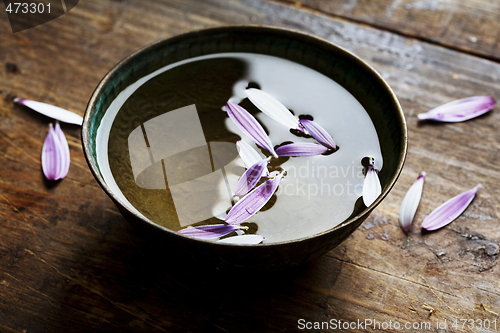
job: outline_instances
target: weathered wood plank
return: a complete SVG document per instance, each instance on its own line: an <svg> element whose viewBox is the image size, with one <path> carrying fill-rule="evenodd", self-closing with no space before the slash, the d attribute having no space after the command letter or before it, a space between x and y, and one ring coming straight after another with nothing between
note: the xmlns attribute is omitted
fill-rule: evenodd
<svg viewBox="0 0 500 333"><path fill-rule="evenodd" d="M277 0L292 4L295 6L307 8L332 15L397 33L457 49L491 59L500 60L500 40L497 32L499 27L500 4L496 1L480 0L471 0L461 1L451 0L439 1L417 0L384 0L380 1L360 0L333 1L325 0L303 0L299 1L283 0Z"/></svg>
<svg viewBox="0 0 500 333"><path fill-rule="evenodd" d="M500 165L498 152L500 117L497 111L466 123L439 125L417 123L416 114L451 100L473 95L495 95L499 90L500 64L388 32L281 3L261 1L171 1L161 4L154 1L132 1L122 2L89 0L80 3L68 14L40 27L15 34L3 33L0 37L0 62L18 65L18 72L0 70L0 175L0 329L22 332L154 331L195 332L200 330L228 332L289 332L297 330L300 320L323 322L333 319L354 322L375 319L381 322L432 323L431 332L438 332L435 323L463 318L496 320L500 313L497 255L489 255L484 251L487 244L500 242L498 225ZM203 273L172 265L158 265L147 241L140 238L124 220L94 180L86 165L79 143L79 128L72 126L63 126L70 145L72 162L68 177L52 188L42 180L39 159L49 120L13 104L10 98L16 95L55 104L82 113L95 86L113 65L138 48L156 40L187 31L211 26L243 23L267 24L304 31L332 41L356 53L378 70L394 89L404 108L408 123L410 148L405 169L393 191L368 220L345 243L325 256L295 271L272 275L229 276ZM420 234L419 226L423 218L440 203L480 182L484 187L465 214L447 228L430 234ZM428 172L421 205L411 234L405 235L398 226L399 205L405 192L422 169Z"/></svg>

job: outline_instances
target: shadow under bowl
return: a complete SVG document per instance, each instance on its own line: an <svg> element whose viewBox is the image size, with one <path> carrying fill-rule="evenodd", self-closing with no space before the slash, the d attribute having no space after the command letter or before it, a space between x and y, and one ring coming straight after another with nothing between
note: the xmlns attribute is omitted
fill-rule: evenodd
<svg viewBox="0 0 500 333"><path fill-rule="evenodd" d="M187 263L218 268L235 268L276 270L300 265L331 250L347 238L368 216L371 212L387 195L394 185L402 169L407 150L407 131L403 111L393 91L377 72L355 55L327 41L306 34L271 27L251 26L232 26L215 28L188 33L157 42L138 51L117 64L103 79L91 97L85 113L82 134L82 141L85 157L94 176L99 184L114 202L127 221L139 229L158 246L157 254L167 262L169 257L174 255ZM110 105L122 91L133 83L156 70L177 62L195 57L226 52L242 52L269 55L292 61L310 68L337 82L355 97L368 113L377 131L384 163L379 175L382 186L382 195L369 207L365 207L359 199L351 217L336 227L309 237L284 242L254 245L236 245L207 242L183 236L149 221L130 210L110 188L103 177L96 155L96 136L102 120Z"/></svg>

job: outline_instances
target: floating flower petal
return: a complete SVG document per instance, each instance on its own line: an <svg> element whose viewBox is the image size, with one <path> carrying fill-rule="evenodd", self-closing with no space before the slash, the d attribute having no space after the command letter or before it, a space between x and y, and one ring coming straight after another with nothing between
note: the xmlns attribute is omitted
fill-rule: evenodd
<svg viewBox="0 0 500 333"><path fill-rule="evenodd" d="M240 197L244 195L250 191L257 183L261 178L264 171L267 167L268 161L269 163L269 158L263 159L256 163L246 170L244 174L240 178L237 183L235 191L235 195L240 196Z"/></svg>
<svg viewBox="0 0 500 333"><path fill-rule="evenodd" d="M456 196L442 204L427 216L422 223L421 227L429 231L432 231L443 227L455 220L458 216L462 214L469 205L474 198L479 188L483 186L478 185L477 186Z"/></svg>
<svg viewBox="0 0 500 333"><path fill-rule="evenodd" d="M266 92L259 89L251 88L245 91L247 96L252 103L264 113L276 121L284 125L289 128L294 129L300 129L299 123L297 118L280 102L274 97Z"/></svg>
<svg viewBox="0 0 500 333"><path fill-rule="evenodd" d="M240 106L231 102L227 102L226 106L227 112L230 118L240 130L256 143L270 152L274 157L278 157L268 136L262 127L254 117L250 113Z"/></svg>
<svg viewBox="0 0 500 333"><path fill-rule="evenodd" d="M260 235L242 235L238 236L235 236L222 239L216 242L219 242L217 243L238 244L244 244L246 245L257 244L261 243L264 239L264 237Z"/></svg>
<svg viewBox="0 0 500 333"><path fill-rule="evenodd" d="M471 119L479 116L489 111L494 108L496 103L495 99L489 96L475 96L472 97L456 100L437 107L423 114L418 114L418 118L422 120L432 120L444 122L459 122Z"/></svg>
<svg viewBox="0 0 500 333"><path fill-rule="evenodd" d="M256 163L262 160L262 158L256 150L247 143L244 141L240 140L236 142L238 152L246 167L249 168ZM265 168L263 172L263 176L267 176L269 174L267 168Z"/></svg>
<svg viewBox="0 0 500 333"><path fill-rule="evenodd" d="M227 215L225 222L231 224L240 224L255 214L270 200L279 184L284 174L284 171L274 178L266 181L244 197L234 205Z"/></svg>
<svg viewBox="0 0 500 333"><path fill-rule="evenodd" d="M48 104L35 101L18 98L14 98L14 102L25 105L26 106L44 115L59 121L78 125L82 125L84 119L79 115L73 112L63 109L59 107Z"/></svg>
<svg viewBox="0 0 500 333"><path fill-rule="evenodd" d="M231 225L223 224L217 224L215 225L208 225L193 227L187 227L189 228L179 230L178 233L188 236L200 239L207 239L220 237L228 234L236 230L244 229L248 229L248 227L243 227Z"/></svg>
<svg viewBox="0 0 500 333"><path fill-rule="evenodd" d="M412 223L414 217L420 201L423 188L424 180L426 173L422 171L415 182L414 182L405 195L401 204L399 217L400 227L406 232L410 232Z"/></svg>
<svg viewBox="0 0 500 333"><path fill-rule="evenodd" d="M370 157L369 164L364 181L363 188L363 201L366 207L369 207L378 197L381 193L381 186L378 174L374 167L374 159Z"/></svg>
<svg viewBox="0 0 500 333"><path fill-rule="evenodd" d="M69 148L66 140L57 122L56 123L56 130L54 130L53 125L49 123L49 131L45 139L42 151L41 161L42 163L42 170L45 176L49 180L56 180L64 178L68 174L70 156L69 155Z"/></svg>
<svg viewBox="0 0 500 333"><path fill-rule="evenodd" d="M298 143L293 143L281 146L276 149L276 153L280 156L310 156L319 155L324 153L329 149L324 146L315 143L302 142Z"/></svg>
<svg viewBox="0 0 500 333"><path fill-rule="evenodd" d="M262 158L256 150L247 143L244 141L240 140L236 142L238 152L244 163L247 168L249 168L253 165L261 160L262 160Z"/></svg>
<svg viewBox="0 0 500 333"><path fill-rule="evenodd" d="M327 148L335 150L337 147L336 143L330 135L325 129L315 122L307 119L301 119L300 122L305 128L309 133L312 136L321 144Z"/></svg>

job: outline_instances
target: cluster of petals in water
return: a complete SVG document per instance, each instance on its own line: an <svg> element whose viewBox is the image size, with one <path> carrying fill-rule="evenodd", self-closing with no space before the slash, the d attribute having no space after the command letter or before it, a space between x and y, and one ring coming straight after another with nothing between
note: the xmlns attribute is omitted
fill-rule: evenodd
<svg viewBox="0 0 500 333"><path fill-rule="evenodd" d="M177 232L193 237L204 239L212 239L222 237L234 231L249 229L240 225L260 211L275 193L281 181L286 175L286 171L270 173L267 168L270 159L284 156L297 157L312 156L335 152L339 148L332 137L320 124L308 119L298 119L278 100L266 92L258 89L251 88L246 90L246 96L261 111L288 129L301 131L307 138L312 138L317 142L306 142L288 143L280 145L276 148L259 122L246 110L238 104L227 102L225 109L229 118L246 137L251 140L259 147L267 151L269 156L263 159L252 146L242 140L237 142L238 152L247 169L239 179L234 192L234 197L237 201L229 211L224 220L225 224L205 226L188 227ZM365 182L370 202L365 201L369 206L380 194L380 182L373 166L372 158L366 177L370 182ZM221 239L217 241L222 242L233 241L238 244L240 238L246 245L250 242L261 243L263 236L256 235L250 240L247 235L240 235ZM375 187L371 189L373 183Z"/></svg>

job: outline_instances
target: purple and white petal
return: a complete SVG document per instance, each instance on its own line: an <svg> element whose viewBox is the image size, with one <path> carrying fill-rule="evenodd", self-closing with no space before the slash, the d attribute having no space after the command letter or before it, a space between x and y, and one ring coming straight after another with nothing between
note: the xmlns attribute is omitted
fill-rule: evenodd
<svg viewBox="0 0 500 333"><path fill-rule="evenodd" d="M274 157L278 157L268 136L260 124L250 113L240 106L231 102L227 102L226 107L227 113L230 118L241 131L256 143L270 152Z"/></svg>
<svg viewBox="0 0 500 333"><path fill-rule="evenodd" d="M67 146L67 141L61 142L59 136L55 131L52 124L49 124L49 131L44 141L41 158L42 170L45 176L49 180L56 180L64 178L68 171L69 165L69 149Z"/></svg>
<svg viewBox="0 0 500 333"><path fill-rule="evenodd" d="M55 124L54 131L55 135L57 136L61 144L61 169L59 175L56 177L59 179L63 179L67 174L69 170L70 161L70 157L69 146L64 134L60 126L58 121L57 120Z"/></svg>
<svg viewBox="0 0 500 333"><path fill-rule="evenodd" d="M337 146L335 142L328 132L325 129L315 122L307 119L301 119L300 122L308 132L312 136L321 144L326 147L333 150L337 148Z"/></svg>
<svg viewBox="0 0 500 333"><path fill-rule="evenodd" d="M474 198L479 188L483 186L478 185L477 186L456 196L442 204L427 216L422 223L421 227L426 230L431 231L441 228L445 226L453 221L464 212Z"/></svg>
<svg viewBox="0 0 500 333"><path fill-rule="evenodd" d="M381 193L381 186L378 174L374 167L374 159L370 157L370 159L363 186L363 201L366 207L368 207L378 198Z"/></svg>
<svg viewBox="0 0 500 333"><path fill-rule="evenodd" d="M249 193L234 205L227 215L225 222L229 224L240 224L255 214L270 200L284 175L284 171L274 178L268 180Z"/></svg>
<svg viewBox="0 0 500 333"><path fill-rule="evenodd" d="M217 241L217 243L236 244L248 245L261 243L264 239L264 237L260 235L241 235L239 236L235 236L222 239Z"/></svg>
<svg viewBox="0 0 500 333"><path fill-rule="evenodd" d="M59 121L72 124L82 125L84 119L79 115L73 112L63 109L59 107L48 104L35 101L18 98L14 98L14 102L25 105L26 106L44 115Z"/></svg>
<svg viewBox="0 0 500 333"><path fill-rule="evenodd" d="M426 175L426 172L421 172L416 181L414 182L405 195L401 204L400 209L399 220L401 228L406 232L409 232L417 209L421 198L424 183L424 179Z"/></svg>
<svg viewBox="0 0 500 333"><path fill-rule="evenodd" d="M237 230L248 228L249 227L242 227L233 225L221 224L215 225L208 225L192 227L192 226L179 230L177 233L196 238L201 239L208 239L221 237L230 233Z"/></svg>
<svg viewBox="0 0 500 333"><path fill-rule="evenodd" d="M252 103L264 113L276 121L282 124L288 128L295 129L300 129L299 123L297 118L280 102L273 96L266 92L259 89L251 88L245 91L247 96Z"/></svg>
<svg viewBox="0 0 500 333"><path fill-rule="evenodd" d="M235 195L240 197L244 195L250 191L258 182L261 178L265 168L267 170L267 165L269 161L269 158L263 159L259 161L246 170L244 174L240 178L237 183L235 191Z"/></svg>
<svg viewBox="0 0 500 333"><path fill-rule="evenodd" d="M280 156L311 156L320 155L324 153L329 149L324 146L315 143L305 142L301 142L295 143L288 144L281 146L276 149L276 153Z"/></svg>
<svg viewBox="0 0 500 333"><path fill-rule="evenodd" d="M479 116L489 111L495 107L496 103L495 99L489 96L475 96L472 97L456 100L437 107L423 114L418 114L418 118L422 120L432 120L444 122L459 122L468 120Z"/></svg>

